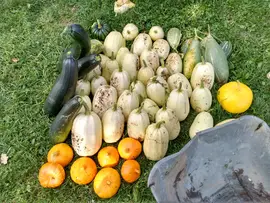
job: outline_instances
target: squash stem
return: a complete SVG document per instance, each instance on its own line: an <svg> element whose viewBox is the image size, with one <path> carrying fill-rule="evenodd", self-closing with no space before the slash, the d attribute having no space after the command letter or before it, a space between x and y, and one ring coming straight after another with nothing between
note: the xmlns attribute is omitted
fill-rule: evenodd
<svg viewBox="0 0 270 203"><path fill-rule="evenodd" d="M115 55L113 51L112 54L111 59L114 60L115 59Z"/></svg>
<svg viewBox="0 0 270 203"><path fill-rule="evenodd" d="M195 31L195 39L203 40L202 39L202 38L198 36L197 31L196 27L194 31Z"/></svg>
<svg viewBox="0 0 270 203"><path fill-rule="evenodd" d="M205 65L205 60L203 56L201 56L201 60L203 65Z"/></svg>
<svg viewBox="0 0 270 203"><path fill-rule="evenodd" d="M119 65L118 71L121 72L123 71L122 67L123 66Z"/></svg>
<svg viewBox="0 0 270 203"><path fill-rule="evenodd" d="M182 82L179 83L178 92L182 92Z"/></svg>
<svg viewBox="0 0 270 203"><path fill-rule="evenodd" d="M147 67L146 61L144 59L143 62L144 67Z"/></svg>
<svg viewBox="0 0 270 203"><path fill-rule="evenodd" d="M235 81L237 82L237 88L239 92L240 90L241 89L239 80Z"/></svg>
<svg viewBox="0 0 270 203"><path fill-rule="evenodd" d="M136 113L140 114L143 107L143 105L142 105L137 109Z"/></svg>
<svg viewBox="0 0 270 203"><path fill-rule="evenodd" d="M101 29L102 27L102 26L99 19L97 19L98 29Z"/></svg>
<svg viewBox="0 0 270 203"><path fill-rule="evenodd" d="M161 126L161 125L165 123L165 121L161 120L163 121L158 121L160 122L156 123L156 128L158 128L158 130Z"/></svg>
<svg viewBox="0 0 270 203"><path fill-rule="evenodd" d="M166 110L167 108L167 106L166 101L162 107L162 110Z"/></svg>
<svg viewBox="0 0 270 203"><path fill-rule="evenodd" d="M162 67L164 68L164 58L162 58L164 57L160 58L160 62Z"/></svg>
<svg viewBox="0 0 270 203"><path fill-rule="evenodd" d="M157 80L157 76L154 76L151 80L152 82L157 83L158 81Z"/></svg>
<svg viewBox="0 0 270 203"><path fill-rule="evenodd" d="M114 103L112 107L112 110L115 111L117 110L117 103Z"/></svg>
<svg viewBox="0 0 270 203"><path fill-rule="evenodd" d="M91 112L86 102L82 99L82 105L84 106L85 110L85 115L90 115Z"/></svg>
<svg viewBox="0 0 270 203"><path fill-rule="evenodd" d="M207 36L207 33L201 31L197 29L197 33L198 32Z"/></svg>

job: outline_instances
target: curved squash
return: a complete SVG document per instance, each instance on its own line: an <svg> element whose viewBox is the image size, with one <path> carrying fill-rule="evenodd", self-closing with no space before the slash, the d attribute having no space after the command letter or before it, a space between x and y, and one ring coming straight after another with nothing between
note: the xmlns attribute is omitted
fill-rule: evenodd
<svg viewBox="0 0 270 203"><path fill-rule="evenodd" d="M74 96L77 82L78 78L78 65L77 60L75 60L72 56L68 56L70 57L64 59L62 65L62 71L55 83L45 102L44 109L45 113L49 115L50 116L54 116L58 114L62 107L70 98Z"/></svg>
<svg viewBox="0 0 270 203"><path fill-rule="evenodd" d="M53 143L59 143L64 142L67 138L72 127L72 123L82 106L83 100L78 94L71 99L67 102L58 114L51 125L49 132L50 137Z"/></svg>

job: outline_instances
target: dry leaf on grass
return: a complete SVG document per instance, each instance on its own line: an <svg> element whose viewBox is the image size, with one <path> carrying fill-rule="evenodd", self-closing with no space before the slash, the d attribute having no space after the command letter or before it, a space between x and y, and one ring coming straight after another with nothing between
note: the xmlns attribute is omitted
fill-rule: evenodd
<svg viewBox="0 0 270 203"><path fill-rule="evenodd" d="M3 165L7 164L8 158L7 154L1 154L0 163L1 164L5 164Z"/></svg>
<svg viewBox="0 0 270 203"><path fill-rule="evenodd" d="M12 62L16 63L20 60L17 58L12 58L12 60L11 58Z"/></svg>

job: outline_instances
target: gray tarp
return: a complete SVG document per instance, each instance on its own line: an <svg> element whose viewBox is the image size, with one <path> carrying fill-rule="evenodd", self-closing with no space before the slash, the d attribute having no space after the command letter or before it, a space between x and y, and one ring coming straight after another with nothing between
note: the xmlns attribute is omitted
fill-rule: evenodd
<svg viewBox="0 0 270 203"><path fill-rule="evenodd" d="M270 203L270 128L265 122L258 118L253 116L243 116L241 118L219 126L200 132L183 148L179 152L164 158L155 164L149 175L148 184L157 202L164 203L239 203L247 202L251 203Z"/></svg>

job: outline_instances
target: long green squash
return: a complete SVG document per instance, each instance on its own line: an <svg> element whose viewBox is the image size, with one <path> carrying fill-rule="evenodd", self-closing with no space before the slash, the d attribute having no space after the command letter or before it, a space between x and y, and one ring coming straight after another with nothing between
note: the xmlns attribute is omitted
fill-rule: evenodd
<svg viewBox="0 0 270 203"><path fill-rule="evenodd" d="M77 42L73 42L73 43L66 47L61 54L59 58L58 68L61 72L62 64L63 60L68 57L71 56L75 59L78 60L80 56L81 52L81 47Z"/></svg>
<svg viewBox="0 0 270 203"><path fill-rule="evenodd" d="M49 115L50 116L54 116L58 114L62 107L69 99L73 97L75 93L76 85L78 78L78 62L71 56L69 56L63 60L62 66L62 70L48 96L45 102L44 109L45 113Z"/></svg>
<svg viewBox="0 0 270 203"><path fill-rule="evenodd" d="M97 54L90 54L78 60L78 69L79 79L82 78L92 70L98 65L99 65L101 61L101 57Z"/></svg>
<svg viewBox="0 0 270 203"><path fill-rule="evenodd" d="M186 78L189 79L191 78L192 72L194 68L197 63L201 62L201 49L200 42L198 38L196 30L195 31L195 36L193 40L192 38L191 44L190 44L186 53L184 57L184 63L183 72Z"/></svg>
<svg viewBox="0 0 270 203"><path fill-rule="evenodd" d="M205 58L205 60L213 65L215 74L215 78L218 83L223 84L227 82L228 81L229 73L229 68L226 54L225 53L221 47L216 41L211 34L209 29L209 32L207 36L204 40Z"/></svg>
<svg viewBox="0 0 270 203"><path fill-rule="evenodd" d="M80 95L76 95L66 103L56 117L51 125L49 132L50 138L53 143L59 143L64 142L67 138L71 130L73 121L81 108L83 104L83 100Z"/></svg>
<svg viewBox="0 0 270 203"><path fill-rule="evenodd" d="M82 49L81 50L80 58L84 57L85 56L90 52L91 46L90 39L87 32L86 31L80 24L70 24L72 25L68 25L64 30L62 34L67 34L71 36L75 41L79 43Z"/></svg>

